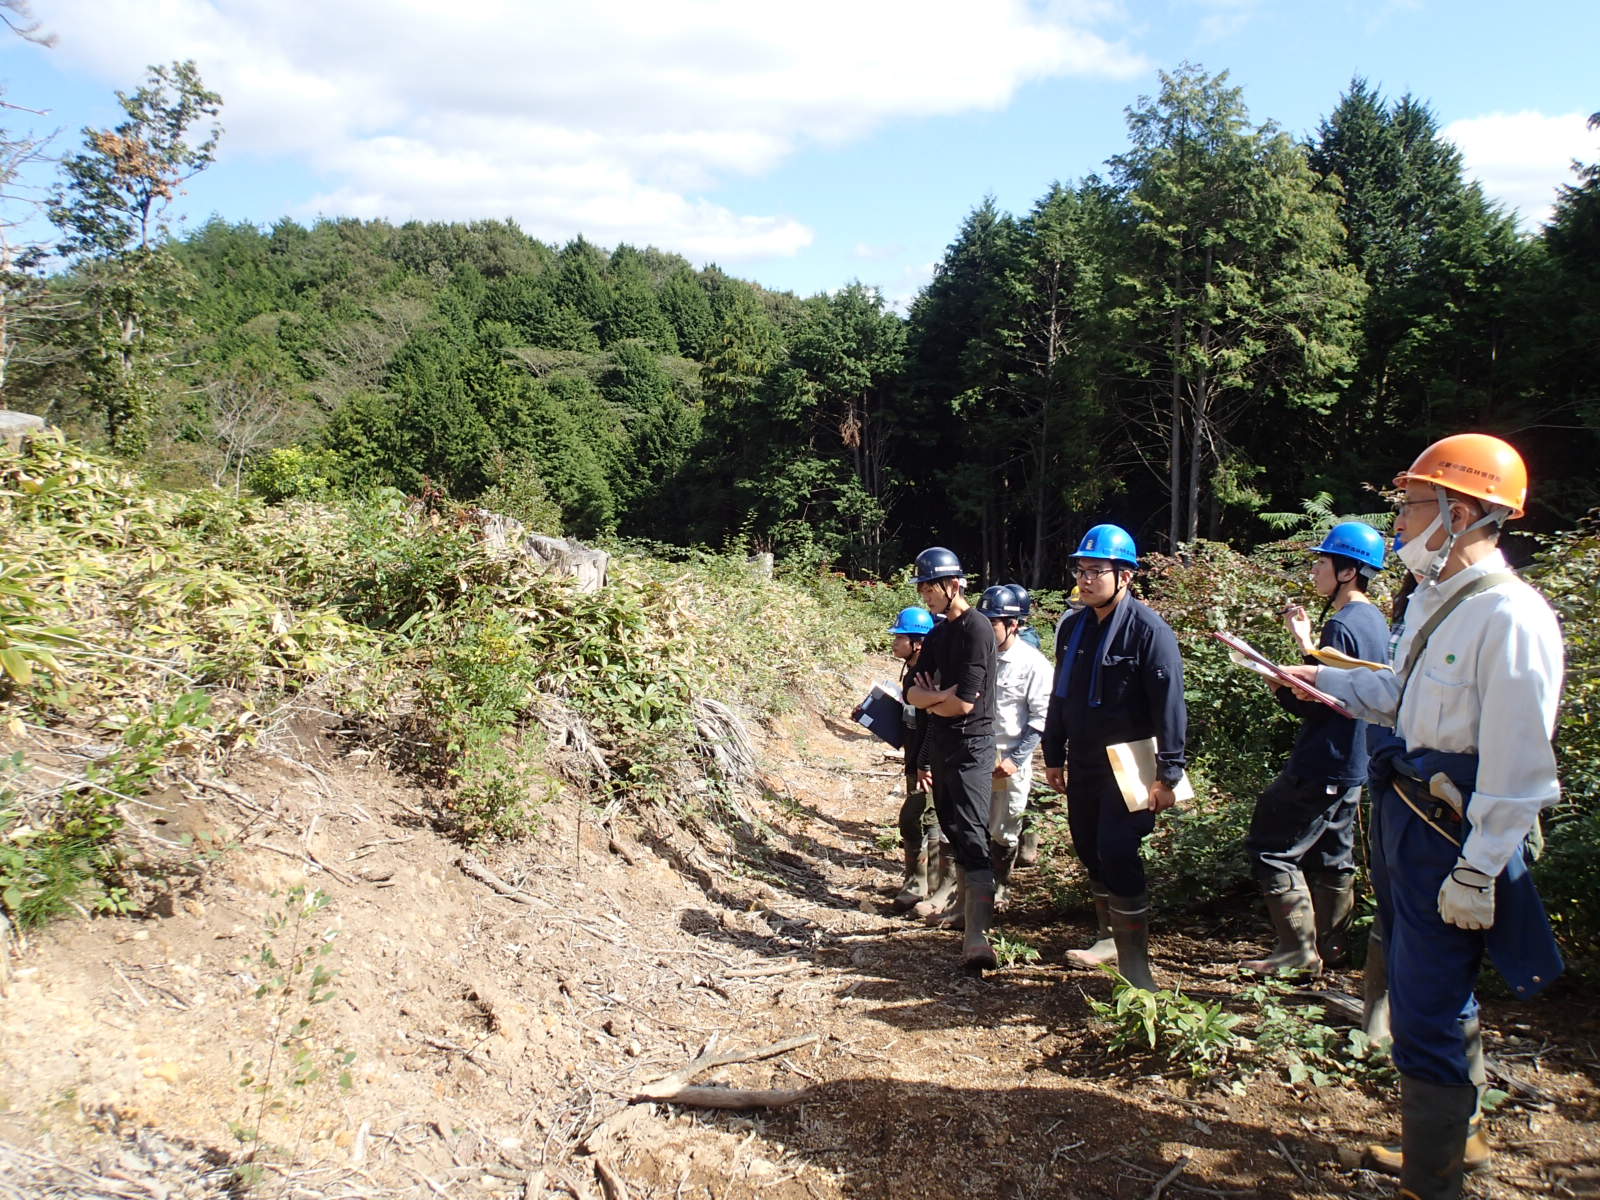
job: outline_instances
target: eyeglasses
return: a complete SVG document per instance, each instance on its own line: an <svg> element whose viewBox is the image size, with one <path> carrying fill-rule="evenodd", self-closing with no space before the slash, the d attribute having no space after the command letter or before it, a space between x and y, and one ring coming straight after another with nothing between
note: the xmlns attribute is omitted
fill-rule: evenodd
<svg viewBox="0 0 1600 1200"><path fill-rule="evenodd" d="M1116 568L1097 568L1075 567L1072 573L1078 578L1087 582L1094 582L1106 574L1115 574Z"/></svg>
<svg viewBox="0 0 1600 1200"><path fill-rule="evenodd" d="M1439 500L1436 497L1432 498L1411 500L1402 500L1396 503L1395 507L1396 513L1404 513L1408 508L1419 505L1437 504Z"/></svg>

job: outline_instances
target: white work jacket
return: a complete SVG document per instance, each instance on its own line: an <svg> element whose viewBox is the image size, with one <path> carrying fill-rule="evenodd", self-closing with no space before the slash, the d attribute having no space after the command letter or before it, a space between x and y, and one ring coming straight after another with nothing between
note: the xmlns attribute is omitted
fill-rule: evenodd
<svg viewBox="0 0 1600 1200"><path fill-rule="evenodd" d="M1048 659L1038 650L1018 637L1010 648L996 655L996 701L995 730L997 749L1003 753L1016 745L1030 728L1042 734L1047 716L1054 671Z"/></svg>
<svg viewBox="0 0 1600 1200"><path fill-rule="evenodd" d="M1431 634L1420 662L1415 664L1396 720L1402 682L1394 671L1319 669L1316 683L1364 719L1395 728L1409 752L1425 749L1478 755L1477 785L1467 810L1472 826L1461 855L1474 868L1496 877L1532 830L1538 811L1557 802L1559 790L1552 739L1563 676L1563 646L1557 618L1544 598L1520 579L1495 586L1462 602ZM1412 638L1456 591L1482 576L1509 569L1499 550L1438 584L1419 587L1410 598L1394 659L1397 670L1409 660Z"/></svg>

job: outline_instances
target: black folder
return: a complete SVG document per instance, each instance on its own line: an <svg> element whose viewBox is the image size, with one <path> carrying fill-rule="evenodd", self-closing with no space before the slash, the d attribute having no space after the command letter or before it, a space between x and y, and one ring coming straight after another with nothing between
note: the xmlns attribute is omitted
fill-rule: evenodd
<svg viewBox="0 0 1600 1200"><path fill-rule="evenodd" d="M868 695L861 705L857 721L880 739L896 749L903 749L905 742L905 722L904 703L898 689L893 684L875 683Z"/></svg>

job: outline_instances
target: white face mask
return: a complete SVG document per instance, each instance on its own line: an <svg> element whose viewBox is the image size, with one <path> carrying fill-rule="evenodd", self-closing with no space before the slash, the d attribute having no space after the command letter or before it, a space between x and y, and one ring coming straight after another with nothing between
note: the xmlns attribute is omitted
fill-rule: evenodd
<svg viewBox="0 0 1600 1200"><path fill-rule="evenodd" d="M1441 552L1427 549L1427 544L1437 530L1442 528L1441 516L1436 514L1432 523L1423 531L1415 537L1402 540L1397 536L1394 550L1408 570L1420 578L1425 577L1435 556Z"/></svg>

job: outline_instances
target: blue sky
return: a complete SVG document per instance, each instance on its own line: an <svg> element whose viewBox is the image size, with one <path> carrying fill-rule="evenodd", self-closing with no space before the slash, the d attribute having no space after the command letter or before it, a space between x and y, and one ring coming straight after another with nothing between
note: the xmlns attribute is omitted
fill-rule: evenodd
<svg viewBox="0 0 1600 1200"><path fill-rule="evenodd" d="M62 130L53 147L70 152L82 126L116 123L115 89L136 88L147 64L191 57L225 102L219 162L191 185L186 214L267 223L285 215L449 219L514 217L531 234L559 243L580 232L603 244L652 244L803 295L862 279L902 306L922 283L967 212L990 192L1008 210L1023 212L1054 179L1080 179L1125 146L1124 108L1157 88L1157 72L1187 61L1230 72L1258 122L1271 119L1296 135L1311 131L1357 73L1393 97L1408 91L1428 102L1484 187L1535 228L1574 159L1600 160L1600 137L1583 123L1600 105L1593 49L1600 41L1600 4L1569 2L1493 5L1475 0L1324 0L1016 0L752 4L747 0L453 0L33 0L34 15L59 41L49 50L10 39L0 45L0 72L9 102L49 114L8 113L10 129Z"/></svg>

